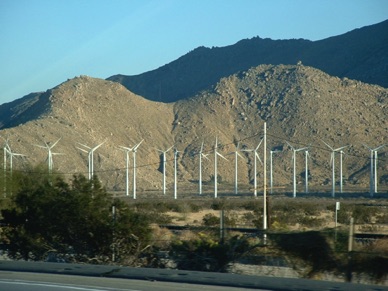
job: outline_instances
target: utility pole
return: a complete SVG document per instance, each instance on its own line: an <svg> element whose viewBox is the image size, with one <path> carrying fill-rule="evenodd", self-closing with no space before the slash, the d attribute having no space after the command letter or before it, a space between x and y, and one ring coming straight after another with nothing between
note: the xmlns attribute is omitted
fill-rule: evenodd
<svg viewBox="0 0 388 291"><path fill-rule="evenodd" d="M267 182L266 177L267 176L266 169L266 161L267 163L266 154L266 147L267 149L266 140L266 122L264 122L264 156L263 161L264 165L263 174L264 175L263 180L263 223L263 230L265 231L267 228L267 222L268 224L267 217L267 195L266 190L267 192L266 185Z"/></svg>

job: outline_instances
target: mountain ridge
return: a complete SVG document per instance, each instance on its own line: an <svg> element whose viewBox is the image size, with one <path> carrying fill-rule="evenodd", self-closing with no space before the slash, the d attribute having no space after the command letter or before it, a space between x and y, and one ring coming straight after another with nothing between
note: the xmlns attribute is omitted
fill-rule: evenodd
<svg viewBox="0 0 388 291"><path fill-rule="evenodd" d="M157 69L134 76L114 75L106 79L121 83L131 91L151 100L165 102L174 102L194 95L216 83L219 79L262 64L296 64L301 61L305 65L317 68L333 76L344 77L382 86L388 87L388 38L388 20L380 23L356 29L341 35L331 37L317 41L311 41L302 39L280 40L264 39L256 37L239 41L233 45L209 48L199 47L177 59Z"/></svg>

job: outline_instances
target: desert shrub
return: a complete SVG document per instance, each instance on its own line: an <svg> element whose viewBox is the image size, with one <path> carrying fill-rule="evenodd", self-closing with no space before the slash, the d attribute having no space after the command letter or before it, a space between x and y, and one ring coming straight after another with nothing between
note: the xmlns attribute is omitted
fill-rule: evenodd
<svg viewBox="0 0 388 291"><path fill-rule="evenodd" d="M221 219L213 214L209 213L205 215L202 220L203 221L203 225L208 226L214 226L219 225Z"/></svg>
<svg viewBox="0 0 388 291"><path fill-rule="evenodd" d="M226 199L214 199L211 204L211 209L216 210L220 210L224 209L225 211L226 207L227 209L228 203Z"/></svg>
<svg viewBox="0 0 388 291"><path fill-rule="evenodd" d="M373 218L376 214L377 210L375 207L372 207L360 205L356 205L353 211L354 222L357 223L371 223L373 222Z"/></svg>
<svg viewBox="0 0 388 291"><path fill-rule="evenodd" d="M299 223L304 226L307 227L320 227L324 224L325 220L326 219L321 218L313 217L305 215L301 215L299 218Z"/></svg>
<svg viewBox="0 0 388 291"><path fill-rule="evenodd" d="M349 224L350 220L350 219L353 215L353 212L355 207L354 205L346 204L342 203L339 211L337 211L337 222L343 224ZM336 206L333 206L333 211L335 211L334 208Z"/></svg>
<svg viewBox="0 0 388 291"><path fill-rule="evenodd" d="M376 223L384 224L388 224L388 213L382 213L379 215L377 215L376 219Z"/></svg>
<svg viewBox="0 0 388 291"><path fill-rule="evenodd" d="M203 221L203 225L208 226L219 226L220 224L220 217L210 213L209 213L205 215L202 220ZM226 215L228 214L224 215L224 222L225 226L229 227L233 227L237 225L237 217L232 214L233 215Z"/></svg>
<svg viewBox="0 0 388 291"><path fill-rule="evenodd" d="M315 231L309 231L307 232L273 234L270 236L271 240L279 250L283 251L285 256L291 261L296 261L295 266L300 265L302 261L307 268L308 266L308 270L305 276L309 278L313 277L316 274L323 271L330 271L336 269L336 262L335 255L326 237L323 233Z"/></svg>
<svg viewBox="0 0 388 291"><path fill-rule="evenodd" d="M351 265L352 263L352 271L356 273L363 274L367 274L374 279L376 283L382 282L388 278L388 257L376 254L354 253L352 256Z"/></svg>
<svg viewBox="0 0 388 291"><path fill-rule="evenodd" d="M218 272L225 272L229 264L241 256L251 248L247 239L241 236L234 236L225 240L224 243L220 243L213 237L207 234L200 233L197 238L184 241L181 240L173 242L170 254L175 261L178 269L203 271Z"/></svg>

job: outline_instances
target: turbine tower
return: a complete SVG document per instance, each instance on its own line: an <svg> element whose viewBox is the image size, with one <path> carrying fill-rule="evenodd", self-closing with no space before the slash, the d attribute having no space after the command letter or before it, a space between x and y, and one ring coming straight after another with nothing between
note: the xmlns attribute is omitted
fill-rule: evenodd
<svg viewBox="0 0 388 291"><path fill-rule="evenodd" d="M129 196L129 152L132 152L133 154L133 199L136 199L136 156L137 150L140 145L144 140L141 140L139 143L132 147L133 148L121 146L121 148L125 150L126 154L126 196Z"/></svg>
<svg viewBox="0 0 388 291"><path fill-rule="evenodd" d="M233 154L234 152L235 169L235 179L234 192L237 196L238 192L238 159L239 157L243 159L245 158L239 153L239 143L238 143L235 151L230 154Z"/></svg>
<svg viewBox="0 0 388 291"><path fill-rule="evenodd" d="M98 149L101 145L105 143L105 141L92 148L86 145L79 143L77 143L85 148L80 148L78 147L76 148L88 154L88 177L90 181L93 178L94 174L94 151Z"/></svg>
<svg viewBox="0 0 388 291"><path fill-rule="evenodd" d="M325 142L323 141L327 147L331 150L331 154L332 170L332 197L335 197L335 153L340 151L345 148L349 146L348 145L340 147L335 149ZM340 170L342 174L342 162L341 164L341 168ZM341 179L342 181L342 176Z"/></svg>
<svg viewBox="0 0 388 291"><path fill-rule="evenodd" d="M6 139L4 139L3 152L3 177L4 183L3 187L4 197L6 197L6 188L7 180L6 182L7 174L7 157L9 145L8 142L8 138Z"/></svg>
<svg viewBox="0 0 388 291"><path fill-rule="evenodd" d="M226 160L227 160L226 158L217 151L218 145L217 136L216 139L214 149L214 198L217 198L218 196L218 181L217 176L218 174L217 165L218 167L217 162L218 162L217 160L218 156Z"/></svg>
<svg viewBox="0 0 388 291"><path fill-rule="evenodd" d="M309 186L308 179L309 177L308 172L309 170L308 165L309 153L307 148L305 151L305 194L308 194L309 192Z"/></svg>
<svg viewBox="0 0 388 291"><path fill-rule="evenodd" d="M163 156L163 194L166 194L166 153L171 150L174 146L172 146L166 150L162 151L164 150L157 149L157 151L161 152Z"/></svg>
<svg viewBox="0 0 388 291"><path fill-rule="evenodd" d="M177 199L177 160L179 151L175 148L174 149L174 199Z"/></svg>
<svg viewBox="0 0 388 291"><path fill-rule="evenodd" d="M378 182L377 173L377 166L378 150L384 147L386 145L384 144L379 146L375 148L372 148L364 144L364 146L370 150L370 196L373 197L373 193L377 193L377 180Z"/></svg>
<svg viewBox="0 0 388 291"><path fill-rule="evenodd" d="M293 159L293 196L295 199L296 195L296 152L303 151L301 150L306 150L308 147L301 148L295 149L291 144L286 141L286 142L292 150L293 152L292 161Z"/></svg>
<svg viewBox="0 0 388 291"><path fill-rule="evenodd" d="M45 144L45 146L38 145L34 145L36 146L47 150L48 154L47 158L48 164L48 168L49 174L51 174L53 169L53 155L61 155L61 153L53 153L52 150L55 146L60 140L62 138L60 138L50 146L48 143L44 142Z"/></svg>
<svg viewBox="0 0 388 291"><path fill-rule="evenodd" d="M16 156L25 156L25 155L17 153L12 152L12 151L9 145L9 142L8 137L5 141L4 146L4 166L3 164L4 170L4 197L6 197L6 190L7 186L6 181L7 163L7 154L9 157L9 162L10 168L9 173L10 171L10 177L12 181L13 165L13 157ZM11 194L12 194L12 189L10 190Z"/></svg>
<svg viewBox="0 0 388 291"><path fill-rule="evenodd" d="M261 164L263 164L258 153L258 149L259 149L261 144L263 141L263 139L262 138L258 145L255 149L249 149L243 150L241 151L252 152L254 153L254 197L257 197L257 160L259 160Z"/></svg>
<svg viewBox="0 0 388 291"><path fill-rule="evenodd" d="M204 142L202 142L201 147L199 153L199 195L203 194L202 193L202 158L209 160L208 155L203 153L203 148Z"/></svg>
<svg viewBox="0 0 388 291"><path fill-rule="evenodd" d="M270 194L273 194L273 154L281 151L277 150L271 150L270 153Z"/></svg>

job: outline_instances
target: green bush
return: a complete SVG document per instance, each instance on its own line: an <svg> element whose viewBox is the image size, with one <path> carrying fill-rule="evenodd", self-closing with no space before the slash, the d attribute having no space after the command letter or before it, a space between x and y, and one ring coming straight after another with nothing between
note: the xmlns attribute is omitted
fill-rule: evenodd
<svg viewBox="0 0 388 291"><path fill-rule="evenodd" d="M170 254L177 264L177 268L183 270L191 270L215 272L225 272L229 264L251 249L251 248L247 239L241 236L236 236L226 239L224 243L220 243L211 236L210 236L201 232L197 238L186 241L175 241L172 245Z"/></svg>
<svg viewBox="0 0 388 291"><path fill-rule="evenodd" d="M203 221L203 225L208 226L215 226L220 224L220 218L214 215L214 214L209 213L205 215L202 220Z"/></svg>
<svg viewBox="0 0 388 291"><path fill-rule="evenodd" d="M121 251L116 255L117 260L124 260L127 255L132 254L146 244L150 236L149 218L141 213L131 210L126 204L119 200L114 200L101 185L96 175L91 181L81 175L73 177L71 184L66 183L60 176L42 175L35 173L21 174L17 177L19 188L13 196L9 207L2 210L2 224L5 225L4 234L9 241L8 254L11 258L29 260L44 260L48 253L55 253L59 256L68 258L74 261L88 261L92 259L99 261L108 261L112 256L113 249ZM116 209L113 216L113 205Z"/></svg>

